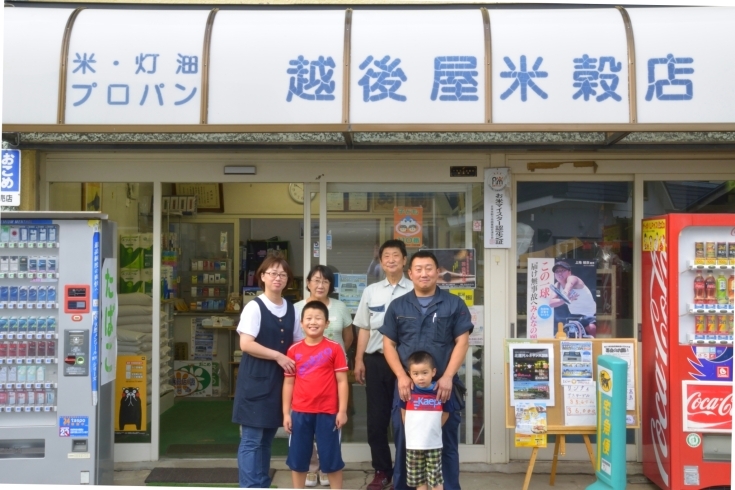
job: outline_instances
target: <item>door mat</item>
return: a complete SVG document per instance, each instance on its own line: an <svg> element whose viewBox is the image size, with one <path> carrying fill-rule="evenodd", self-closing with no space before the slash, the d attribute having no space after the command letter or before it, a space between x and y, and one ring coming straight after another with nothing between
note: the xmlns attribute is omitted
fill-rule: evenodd
<svg viewBox="0 0 735 490"><path fill-rule="evenodd" d="M196 455L200 457L205 457L215 455L227 455L236 456L238 452L239 444L218 444L170 444L166 450L166 455L172 456L191 455Z"/></svg>
<svg viewBox="0 0 735 490"><path fill-rule="evenodd" d="M238 468L154 468L144 482L149 486L208 486L239 487L239 481ZM269 475L272 480L276 470L271 468Z"/></svg>

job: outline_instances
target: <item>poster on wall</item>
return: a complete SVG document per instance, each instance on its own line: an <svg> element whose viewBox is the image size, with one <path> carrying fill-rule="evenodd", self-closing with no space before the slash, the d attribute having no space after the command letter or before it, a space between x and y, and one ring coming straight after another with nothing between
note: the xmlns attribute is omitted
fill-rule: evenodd
<svg viewBox="0 0 735 490"><path fill-rule="evenodd" d="M602 343L602 354L614 356L626 361L628 365L627 376L626 407L627 411L635 410L636 403L635 396L635 362L633 352L633 345L629 343Z"/></svg>
<svg viewBox="0 0 735 490"><path fill-rule="evenodd" d="M477 288L475 250L473 249L425 249L436 256L439 267L439 278L437 282L437 286L443 289L473 289Z"/></svg>
<svg viewBox="0 0 735 490"><path fill-rule="evenodd" d="M511 248L511 243L513 236L511 232L511 217L510 180L509 168L504 167L500 168L485 169L484 215L485 227L484 244L485 248Z"/></svg>
<svg viewBox="0 0 735 490"><path fill-rule="evenodd" d="M592 351L592 341L560 341L561 361L561 385L594 384L593 372Z"/></svg>
<svg viewBox="0 0 735 490"><path fill-rule="evenodd" d="M189 357L194 360L207 360L211 361L217 354L217 338L216 331L210 328L205 328L202 323L205 318L201 317L195 317L191 319L191 341L192 351Z"/></svg>
<svg viewBox="0 0 735 490"><path fill-rule="evenodd" d="M547 418L546 403L542 402L517 401L515 408L516 423L515 432L515 447L547 447Z"/></svg>
<svg viewBox="0 0 735 490"><path fill-rule="evenodd" d="M527 334L528 338L553 338L561 327L568 338L594 338L596 333L596 313L597 307L595 299L596 283L596 266L593 260L537 258L528 258L527 296L527 315L528 321Z"/></svg>
<svg viewBox="0 0 735 490"><path fill-rule="evenodd" d="M590 384L564 385L564 425L569 426L595 426L597 423L596 400L596 385L594 381Z"/></svg>
<svg viewBox="0 0 735 490"><path fill-rule="evenodd" d="M174 361L174 392L176 397L204 397L219 396L220 392L219 387L219 363L206 361Z"/></svg>
<svg viewBox="0 0 735 490"><path fill-rule="evenodd" d="M357 309L363 292L367 285L367 274L336 274L335 288L339 286L338 292L339 300L345 304L352 314L356 314Z"/></svg>
<svg viewBox="0 0 735 490"><path fill-rule="evenodd" d="M117 356L117 371L115 381L115 416L114 421L116 434L145 434L147 430L146 410L147 402L147 356L128 356Z"/></svg>
<svg viewBox="0 0 735 490"><path fill-rule="evenodd" d="M404 242L407 248L419 248L423 246L423 207L419 206L417 207L397 206L393 208L394 212L394 223L393 238Z"/></svg>
<svg viewBox="0 0 735 490"><path fill-rule="evenodd" d="M516 406L516 401L538 401L545 402L547 406L554 406L555 402L553 354L553 346L549 344L522 344L509 344L509 357L511 365L510 376L510 406Z"/></svg>

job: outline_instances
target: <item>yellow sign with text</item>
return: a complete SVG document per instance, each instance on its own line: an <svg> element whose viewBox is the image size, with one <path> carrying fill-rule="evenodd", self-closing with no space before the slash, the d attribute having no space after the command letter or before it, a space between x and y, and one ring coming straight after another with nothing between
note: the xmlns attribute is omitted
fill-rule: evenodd
<svg viewBox="0 0 735 490"><path fill-rule="evenodd" d="M642 250L645 252L666 251L667 247L666 240L666 221L661 219L657 220L644 220L642 224Z"/></svg>

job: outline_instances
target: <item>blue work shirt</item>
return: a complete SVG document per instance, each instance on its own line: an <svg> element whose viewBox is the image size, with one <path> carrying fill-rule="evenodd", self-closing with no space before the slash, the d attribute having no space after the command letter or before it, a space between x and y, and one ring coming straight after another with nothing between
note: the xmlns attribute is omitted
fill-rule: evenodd
<svg viewBox="0 0 735 490"><path fill-rule="evenodd" d="M437 371L436 379L442 377L446 369L455 345L455 339L467 332L472 332L471 315L467 306L459 297L437 287L432 301L424 314L414 291L409 292L391 302L385 315L383 326L378 330L386 337L396 343L399 356L405 370L408 366L407 361L410 355L417 351L427 351L434 359Z"/></svg>

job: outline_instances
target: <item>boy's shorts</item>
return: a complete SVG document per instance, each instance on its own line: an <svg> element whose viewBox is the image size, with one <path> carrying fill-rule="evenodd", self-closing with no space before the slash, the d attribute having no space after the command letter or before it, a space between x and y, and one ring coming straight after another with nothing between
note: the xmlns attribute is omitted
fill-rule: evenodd
<svg viewBox="0 0 735 490"><path fill-rule="evenodd" d="M343 469L345 465L342 459L340 446L341 430L336 429L336 414L324 414L304 413L293 411L291 415L292 421L292 433L289 439L289 449L286 464L294 472L308 472L313 448L313 441L316 440L320 471L329 474Z"/></svg>
<svg viewBox="0 0 735 490"><path fill-rule="evenodd" d="M444 484L442 469L442 447L436 449L418 450L406 449L406 463L407 485L410 487L417 487L421 485L427 484L430 489Z"/></svg>

